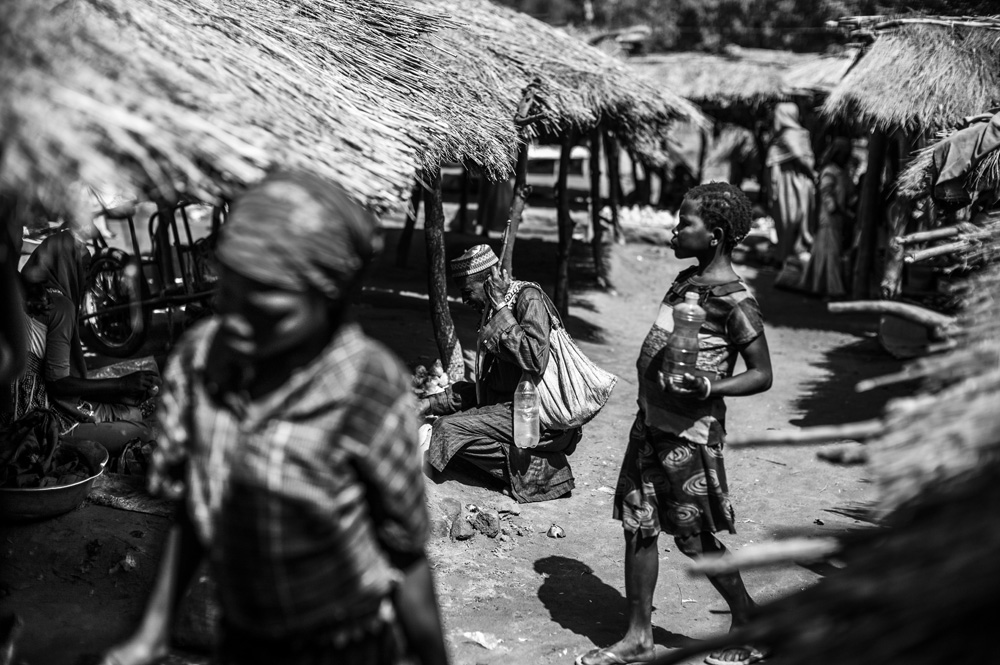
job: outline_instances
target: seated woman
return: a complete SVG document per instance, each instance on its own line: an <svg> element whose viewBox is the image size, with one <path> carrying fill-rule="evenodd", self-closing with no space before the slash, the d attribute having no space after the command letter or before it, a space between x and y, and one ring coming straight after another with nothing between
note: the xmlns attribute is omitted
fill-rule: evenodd
<svg viewBox="0 0 1000 665"><path fill-rule="evenodd" d="M113 456L120 452L127 442L135 438L152 439L152 432L141 420L140 403L155 394L159 382L156 372L136 372L119 378L95 380L88 378L78 326L78 313L83 291L86 260L89 256L85 246L69 229L52 235L39 246L22 269L21 276L26 292L27 325L29 338L27 368L12 387L12 393L0 416L0 422L5 423L18 419L36 408L50 408L59 416L63 437L93 440L103 444Z"/></svg>

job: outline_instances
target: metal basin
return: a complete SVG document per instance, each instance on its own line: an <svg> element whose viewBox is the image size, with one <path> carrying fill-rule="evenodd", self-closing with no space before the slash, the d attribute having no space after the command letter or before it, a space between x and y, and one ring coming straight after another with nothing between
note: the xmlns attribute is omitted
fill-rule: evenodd
<svg viewBox="0 0 1000 665"><path fill-rule="evenodd" d="M44 488L0 488L0 520L9 521L21 521L43 519L57 516L73 510L81 504L89 494L96 479L102 474L109 459L109 454L102 444L92 441L71 441L65 440L60 444L78 451L87 460L91 473L89 477L71 484Z"/></svg>

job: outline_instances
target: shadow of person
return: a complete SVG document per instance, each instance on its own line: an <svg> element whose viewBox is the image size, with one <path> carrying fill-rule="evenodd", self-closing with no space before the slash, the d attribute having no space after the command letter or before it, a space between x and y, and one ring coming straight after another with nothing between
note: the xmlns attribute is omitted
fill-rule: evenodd
<svg viewBox="0 0 1000 665"><path fill-rule="evenodd" d="M534 569L546 577L538 591L538 597L549 612L553 621L563 627L587 638L597 646L609 646L623 636L627 627L627 607L626 600L619 591L603 582L589 566L577 560L561 556L549 556L535 560ZM696 640L653 625L653 636L655 644L669 648L676 648L693 644Z"/></svg>

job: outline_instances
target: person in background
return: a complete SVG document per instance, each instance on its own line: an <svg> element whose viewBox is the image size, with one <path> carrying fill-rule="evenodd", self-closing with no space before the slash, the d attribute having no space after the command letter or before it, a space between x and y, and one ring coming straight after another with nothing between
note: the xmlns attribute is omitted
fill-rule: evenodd
<svg viewBox="0 0 1000 665"><path fill-rule="evenodd" d="M514 445L512 404L514 393L524 371L541 377L549 361L549 335L555 307L537 285L527 283L509 302L504 298L511 286L509 276L498 268L498 257L488 245L476 245L451 262L452 274L460 290L463 302L482 314L483 319L478 338L476 383L456 382L443 392L427 398L422 409L425 415L445 416L433 422L426 461L438 472L442 471L456 458L465 461L503 484L518 502L535 502L558 498L570 492L575 486L568 459L582 435L581 428L566 430L542 430L539 446L524 450Z"/></svg>
<svg viewBox="0 0 1000 665"><path fill-rule="evenodd" d="M32 254L20 272L25 291L28 343L27 368L11 387L11 394L0 410L0 422L9 423L38 408L51 408L59 418L62 437L98 441L114 456L132 439L152 439L151 429L143 423L139 404L155 394L159 381L156 372L142 371L111 379L89 379L79 332L79 313L82 301L89 253L84 242L69 228L47 237Z"/></svg>
<svg viewBox="0 0 1000 665"><path fill-rule="evenodd" d="M782 102L777 105L774 112L773 127L774 135L767 152L766 162L770 175L770 213L775 222L778 239L775 259L780 263L809 250L812 243L811 226L815 210L814 157L808 131L800 125L798 106L792 102Z"/></svg>
<svg viewBox="0 0 1000 665"><path fill-rule="evenodd" d="M225 665L393 665L398 663L447 664L447 657L425 544L429 525L417 439L416 407L408 372L386 348L364 335L348 308L381 241L376 219L337 184L304 172L275 173L237 198L217 248L221 267L217 315L189 330L172 355L165 371L159 418L163 434L154 452L149 481L152 493L185 501L167 540L159 575L137 632L105 655L103 665L143 665L166 655L172 615L199 562L206 556L216 583L221 616L218 659Z"/></svg>
<svg viewBox="0 0 1000 665"><path fill-rule="evenodd" d="M845 137L837 137L827 150L820 173L818 223L810 258L803 273L799 288L806 292L820 296L839 297L846 294L842 270L844 246L844 229L849 226L852 215L850 204L853 197L853 187L848 168L852 152L851 140Z"/></svg>
<svg viewBox="0 0 1000 665"><path fill-rule="evenodd" d="M27 353L26 318L23 307L23 298L19 288L18 265L22 241L21 208L15 195L0 193L0 404L8 402L10 398L6 391L9 383L16 380L24 371Z"/></svg>
<svg viewBox="0 0 1000 665"><path fill-rule="evenodd" d="M628 607L628 627L625 636L613 646L595 649L577 658L576 665L614 665L647 662L655 658L651 614L659 566L658 537L661 532L672 535L679 550L689 557L723 554L728 550L713 534L725 530L735 534L735 515L729 496L723 453L726 426L724 397L751 395L768 390L772 382L771 364L760 307L732 266L731 252L750 230L750 202L738 188L727 183L712 183L691 188L684 200L671 244L678 259L696 258L698 264L681 271L667 292L655 321L644 342L638 359L639 411L631 428L614 500L614 517L623 523L625 543L625 584ZM690 292L695 292L708 316L700 328L697 367L704 376L684 375L681 382L674 384L662 372L665 347L673 327L673 309ZM738 572L708 577L730 608L733 626L744 624L755 606ZM745 646L714 652L705 660L712 665L747 665L764 657L756 648ZM745 362L746 371L733 375L738 356Z"/></svg>

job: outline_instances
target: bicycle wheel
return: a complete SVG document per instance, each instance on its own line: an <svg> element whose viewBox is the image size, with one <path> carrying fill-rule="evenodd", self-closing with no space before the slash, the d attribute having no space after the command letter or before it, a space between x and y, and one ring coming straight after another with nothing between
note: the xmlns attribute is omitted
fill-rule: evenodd
<svg viewBox="0 0 1000 665"><path fill-rule="evenodd" d="M149 326L151 313L149 308L143 306L143 296L146 291L138 262L127 254L117 249L102 250L92 259L83 300L81 328L81 335L86 344L96 352L115 357L128 357L138 351L145 341Z"/></svg>

